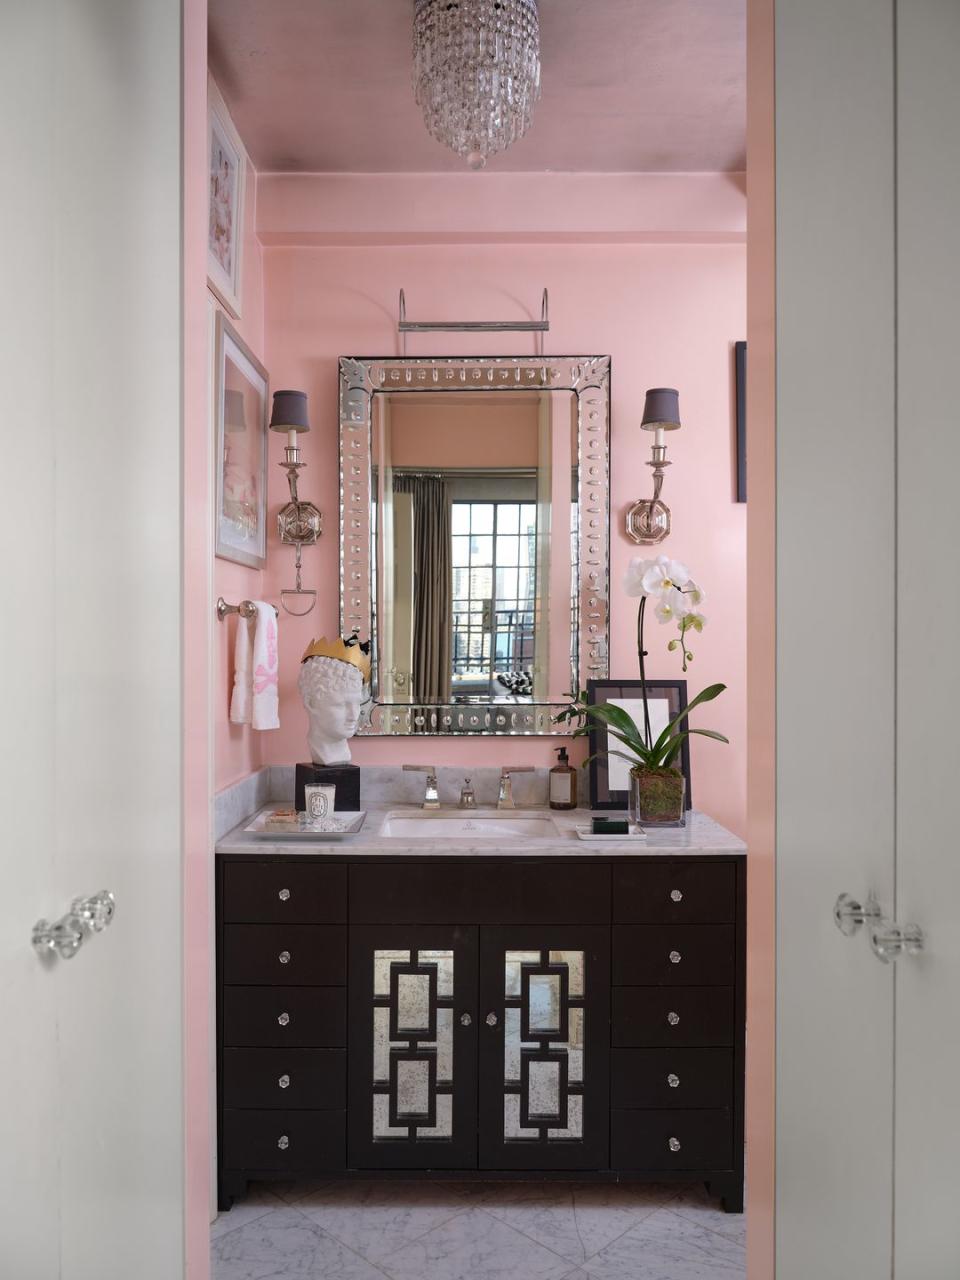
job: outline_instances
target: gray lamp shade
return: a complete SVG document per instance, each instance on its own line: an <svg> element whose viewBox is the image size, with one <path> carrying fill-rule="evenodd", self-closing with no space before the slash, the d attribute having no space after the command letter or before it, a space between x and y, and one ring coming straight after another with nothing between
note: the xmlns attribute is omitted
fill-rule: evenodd
<svg viewBox="0 0 960 1280"><path fill-rule="evenodd" d="M237 433L246 431L247 427L245 416L245 402L243 392L238 389L226 389L224 393L224 428L226 432Z"/></svg>
<svg viewBox="0 0 960 1280"><path fill-rule="evenodd" d="M664 429L669 430L681 428L678 390L670 388L653 388L646 392L644 411L641 426L646 430Z"/></svg>
<svg viewBox="0 0 960 1280"><path fill-rule="evenodd" d="M301 391L291 390L279 390L274 393L271 418L269 426L271 430L286 432L292 431L305 432L310 430L307 407L307 394Z"/></svg>

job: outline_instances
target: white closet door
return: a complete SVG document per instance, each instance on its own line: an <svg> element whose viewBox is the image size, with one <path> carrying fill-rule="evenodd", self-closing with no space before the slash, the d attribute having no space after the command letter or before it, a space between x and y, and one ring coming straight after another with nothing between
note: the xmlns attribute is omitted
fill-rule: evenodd
<svg viewBox="0 0 960 1280"><path fill-rule="evenodd" d="M180 0L34 0L2 5L0 134L4 148L2 345L5 367L3 712L0 723L5 791L0 856L3 1005L0 1272L20 1280L178 1280L183 1274L183 1175L181 861L181 673ZM34 921L64 915L73 898L112 890L117 914L109 929L89 937L72 959L41 959L29 945Z"/></svg>
<svg viewBox="0 0 960 1280"><path fill-rule="evenodd" d="M897 1280L933 1280L960 1275L960 953L960 841L953 812L960 770L960 659L960 396L957 377L960 361L960 5L954 0L912 0L898 4L897 39L898 117L898 654L897 919L920 923L927 937L924 955L900 959L896 966L896 1114L895 1255Z"/></svg>
<svg viewBox="0 0 960 1280"><path fill-rule="evenodd" d="M875 960L864 937L846 938L835 928L831 910L839 892L891 902L894 888L894 818L895 300L893 13L873 0L778 0L776 11L777 399L778 1038L777 1055L776 1280L847 1280L890 1276L893 1137L893 971Z"/></svg>

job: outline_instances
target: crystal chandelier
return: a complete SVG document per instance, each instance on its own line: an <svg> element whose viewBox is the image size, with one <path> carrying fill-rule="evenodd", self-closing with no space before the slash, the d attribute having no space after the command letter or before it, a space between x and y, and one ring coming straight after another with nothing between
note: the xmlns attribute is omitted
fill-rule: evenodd
<svg viewBox="0 0 960 1280"><path fill-rule="evenodd" d="M540 95L539 19L536 0L416 0L414 24L414 75L416 99L431 135L466 159L470 168L482 169L488 156L506 149L526 132L531 122L533 107Z"/></svg>

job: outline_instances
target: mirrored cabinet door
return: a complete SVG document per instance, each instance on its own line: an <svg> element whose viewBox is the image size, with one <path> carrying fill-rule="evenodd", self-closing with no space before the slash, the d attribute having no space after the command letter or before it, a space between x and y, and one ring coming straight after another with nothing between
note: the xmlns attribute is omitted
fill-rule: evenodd
<svg viewBox="0 0 960 1280"><path fill-rule="evenodd" d="M477 928L469 926L373 926L351 929L349 992L349 1165L358 1168L475 1168L477 1156Z"/></svg>
<svg viewBox="0 0 960 1280"><path fill-rule="evenodd" d="M610 929L592 926L532 926L480 929L480 1167L492 1169L594 1169L608 1166L609 976Z"/></svg>

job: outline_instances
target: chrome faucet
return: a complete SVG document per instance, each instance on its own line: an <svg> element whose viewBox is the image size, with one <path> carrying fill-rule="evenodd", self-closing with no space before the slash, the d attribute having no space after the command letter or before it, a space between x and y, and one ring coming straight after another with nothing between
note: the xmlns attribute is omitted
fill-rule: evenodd
<svg viewBox="0 0 960 1280"><path fill-rule="evenodd" d="M497 809L516 809L512 791L512 774L522 772L533 772L533 766L516 766L508 767L504 766L501 770Z"/></svg>
<svg viewBox="0 0 960 1280"><path fill-rule="evenodd" d="M435 766L419 766L404 764L402 770L407 771L426 773L425 795L421 807L425 810L438 810L440 806L438 791L437 771Z"/></svg>
<svg viewBox="0 0 960 1280"><path fill-rule="evenodd" d="M458 807L462 809L477 809L475 792L471 784L471 777L464 777L464 784L461 789Z"/></svg>

